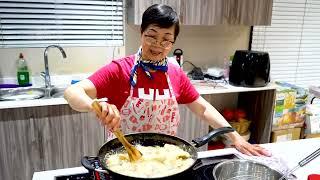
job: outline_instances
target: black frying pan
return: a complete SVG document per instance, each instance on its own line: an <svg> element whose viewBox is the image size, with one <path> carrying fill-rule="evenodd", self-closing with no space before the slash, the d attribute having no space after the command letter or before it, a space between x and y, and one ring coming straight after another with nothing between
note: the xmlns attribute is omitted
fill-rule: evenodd
<svg viewBox="0 0 320 180"><path fill-rule="evenodd" d="M192 140L193 144L190 143L182 139L177 137L164 134L156 133L141 133L129 134L125 135L126 139L133 145L138 144L145 146L164 146L164 144L171 144L176 145L180 147L189 153L194 162L190 167L183 171L169 176L165 176L160 178L147 178L150 179L155 179L159 180L166 179L176 179L180 177L185 177L191 170L195 163L197 159L197 148L202 146L207 143L213 138L225 133L233 132L235 130L230 127L223 127L221 128L215 129L204 136L196 139ZM109 141L104 144L100 149L98 153L98 158L100 161L103 168L102 170L93 168L89 161L87 156L82 158L81 162L84 167L90 171L96 171L100 172L107 173L111 176L113 180L122 179L133 179L137 180L146 179L146 178L128 177L130 176L123 175L108 169L108 165L106 163L105 155L125 150L121 144L116 137L115 139Z"/></svg>

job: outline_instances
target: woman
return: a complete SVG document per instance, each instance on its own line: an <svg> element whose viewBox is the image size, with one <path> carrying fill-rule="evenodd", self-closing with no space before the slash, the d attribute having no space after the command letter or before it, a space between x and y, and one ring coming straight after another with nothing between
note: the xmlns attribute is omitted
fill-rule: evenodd
<svg viewBox="0 0 320 180"><path fill-rule="evenodd" d="M199 117L215 128L229 126L229 124L213 106L204 100L194 88L185 74L179 67L167 61L167 55L172 49L174 43L179 33L179 20L177 15L170 6L162 5L152 5L143 13L141 28L141 46L136 54L114 61L100 69L87 79L71 86L65 92L65 98L73 109L78 111L85 112L92 111L91 104L94 98L108 98L108 102L100 102L103 112L99 118L102 124L112 131L113 130L120 127L125 133L134 132L159 132L174 135L176 134L180 118L179 113L178 104L185 104L194 113ZM268 152L259 146L249 144L236 132L226 134L240 152L250 155L268 155ZM110 138L113 133L109 133Z"/></svg>

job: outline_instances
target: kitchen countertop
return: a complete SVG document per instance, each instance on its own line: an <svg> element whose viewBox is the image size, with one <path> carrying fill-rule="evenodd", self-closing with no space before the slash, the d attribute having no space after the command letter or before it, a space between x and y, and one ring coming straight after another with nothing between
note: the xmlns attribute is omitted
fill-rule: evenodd
<svg viewBox="0 0 320 180"><path fill-rule="evenodd" d="M57 105L68 104L66 100L63 98L52 98L48 99L42 99L28 100L10 101L0 101L0 109L7 109L14 108L29 107L44 106Z"/></svg>
<svg viewBox="0 0 320 180"><path fill-rule="evenodd" d="M260 87L243 87L233 86L227 83L224 83L220 81L204 80L191 80L192 83L197 90L201 95L210 94L232 93L245 92L256 91L271 90L275 90L277 86L272 82L267 85L268 86Z"/></svg>
<svg viewBox="0 0 320 180"><path fill-rule="evenodd" d="M243 92L256 91L271 90L275 90L277 86L272 83L269 83L267 86L263 87L252 88L242 87L238 87L227 84L217 83L207 80L208 81L200 80L191 80L192 83L200 94L202 95L211 94L232 93ZM0 109L18 108L25 107L47 106L54 105L59 105L68 104L66 100L63 98L50 98L48 99L24 100L18 101L0 101Z"/></svg>
<svg viewBox="0 0 320 180"><path fill-rule="evenodd" d="M312 139L304 139L284 142L264 144L261 145L271 151L274 157L279 157L284 160L289 168L295 167L302 159L310 154L316 150L320 148L320 138L316 138ZM77 167L73 168L61 169L56 170L37 172L34 173L32 180L54 180L55 176L64 175L68 175L80 173L84 173L89 172L83 167ZM320 174L320 157L318 157L305 166L298 169L294 172L298 180L306 180L309 174ZM216 156L228 154L238 154L239 156L246 157L240 154L233 148L229 148L227 149L214 150L208 151L198 152L198 157L200 158Z"/></svg>

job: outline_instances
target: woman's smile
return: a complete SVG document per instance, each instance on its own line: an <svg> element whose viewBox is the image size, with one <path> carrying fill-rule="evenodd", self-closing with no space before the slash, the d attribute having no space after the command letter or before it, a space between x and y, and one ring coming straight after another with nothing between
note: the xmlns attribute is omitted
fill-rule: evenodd
<svg viewBox="0 0 320 180"><path fill-rule="evenodd" d="M150 52L152 56L158 56L162 54L162 52L158 50L150 49L149 48L149 52Z"/></svg>

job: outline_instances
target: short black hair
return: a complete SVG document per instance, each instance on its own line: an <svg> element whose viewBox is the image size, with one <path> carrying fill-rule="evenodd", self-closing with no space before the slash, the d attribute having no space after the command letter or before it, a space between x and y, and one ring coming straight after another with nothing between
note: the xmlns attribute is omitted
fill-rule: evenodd
<svg viewBox="0 0 320 180"><path fill-rule="evenodd" d="M161 28L168 28L174 25L175 26L174 35L174 41L178 35L180 30L179 25L179 18L176 12L169 6L161 4L154 4L144 11L142 18L141 29L141 33L143 33L149 25L154 24L160 27Z"/></svg>

